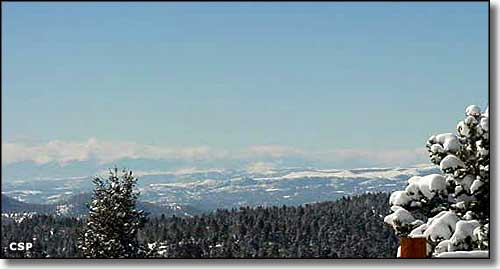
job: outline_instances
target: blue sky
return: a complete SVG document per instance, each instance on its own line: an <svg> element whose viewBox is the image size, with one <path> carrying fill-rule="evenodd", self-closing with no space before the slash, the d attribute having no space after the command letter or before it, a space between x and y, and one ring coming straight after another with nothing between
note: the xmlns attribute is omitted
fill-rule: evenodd
<svg viewBox="0 0 500 269"><path fill-rule="evenodd" d="M474 3L154 3L2 3L2 143L66 141L86 141L91 138L101 141L117 141L162 147L206 146L226 150L237 150L258 145L275 145L312 151L342 149L376 151L413 149L423 147L427 138L434 133L453 132L467 105L477 104L484 108L488 102L488 2Z"/></svg>

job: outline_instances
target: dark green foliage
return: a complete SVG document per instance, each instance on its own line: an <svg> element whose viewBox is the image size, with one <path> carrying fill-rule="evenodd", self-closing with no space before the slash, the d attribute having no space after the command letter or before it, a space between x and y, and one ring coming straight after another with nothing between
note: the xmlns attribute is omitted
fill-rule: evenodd
<svg viewBox="0 0 500 269"><path fill-rule="evenodd" d="M116 168L110 171L109 179L104 180L98 177L94 178L93 182L95 186L92 199L89 205L89 213L85 229L82 233L78 246L82 252L84 257L93 258L129 258L140 257L145 254L137 239L137 233L144 225L146 218L144 212L136 210L136 201L139 195L133 191L137 180L133 177L132 172L124 170L120 176Z"/></svg>
<svg viewBox="0 0 500 269"><path fill-rule="evenodd" d="M246 208L227 210L218 210L212 213L190 217L165 216L151 219L139 232L137 236L139 244L157 242L157 257L182 258L310 258L318 257L325 258L394 258L399 243L392 230L384 225L382 219L389 211L387 204L388 194L365 194L357 197L346 197L334 202L326 202L296 207L291 206ZM42 257L47 254L58 257L79 257L80 253L76 253L75 242L79 230L84 227L83 221L73 218L35 216L18 223L2 219L2 247L6 251L7 242L31 237L44 238L36 248L36 252L30 257ZM55 236L49 236L50 229L57 231ZM7 251L7 256L22 255Z"/></svg>

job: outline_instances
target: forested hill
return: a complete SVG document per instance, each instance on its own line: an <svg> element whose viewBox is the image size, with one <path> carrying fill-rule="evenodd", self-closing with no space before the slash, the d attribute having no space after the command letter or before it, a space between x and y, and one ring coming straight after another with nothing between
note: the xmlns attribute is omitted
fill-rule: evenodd
<svg viewBox="0 0 500 269"><path fill-rule="evenodd" d="M2 213L17 212L35 212L43 214L49 214L56 213L56 205L51 205L37 204L27 203L14 199L2 194L1 197L1 205Z"/></svg>
<svg viewBox="0 0 500 269"><path fill-rule="evenodd" d="M325 202L295 207L290 206L272 207L243 208L230 210L218 210L212 213L188 217L158 217L150 218L145 227L140 231L139 238L141 242L148 243L157 242L159 252L162 257L189 258L247 257L270 258L322 257L327 258L394 258L396 253L398 242L393 232L384 225L382 218L389 213L387 193L366 194L350 198L346 197L333 202ZM20 253L8 253L7 242L17 241L22 242L36 238L35 251L29 254L33 257L78 257L75 244L78 231L83 223L74 218L64 217L33 215L20 222L10 221L6 216L2 217L2 249L7 256L16 256Z"/></svg>
<svg viewBox="0 0 500 269"><path fill-rule="evenodd" d="M317 257L332 258L394 258L397 251L398 241L392 230L383 223L383 218L389 211L387 194L366 194L352 198L348 197L332 202L325 202L295 207L283 206L248 208L241 208L237 210L218 210L212 214L195 216L194 218L183 218L153 219L140 235L144 240L149 242L156 241L164 242L160 248L166 257L241 257L276 258L294 257L309 258Z"/></svg>

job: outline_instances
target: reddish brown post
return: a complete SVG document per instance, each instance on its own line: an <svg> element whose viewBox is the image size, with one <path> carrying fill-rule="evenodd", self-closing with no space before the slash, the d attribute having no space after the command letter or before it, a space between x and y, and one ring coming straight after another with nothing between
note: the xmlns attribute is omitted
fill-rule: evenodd
<svg viewBox="0 0 500 269"><path fill-rule="evenodd" d="M427 256L427 244L426 239L422 237L418 238L403 237L401 238L400 239L400 245L401 249L400 258L426 258Z"/></svg>

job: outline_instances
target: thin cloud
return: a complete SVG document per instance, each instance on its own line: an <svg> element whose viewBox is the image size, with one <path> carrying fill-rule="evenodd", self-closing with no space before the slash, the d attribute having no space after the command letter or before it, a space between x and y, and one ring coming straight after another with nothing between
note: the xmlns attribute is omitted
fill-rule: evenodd
<svg viewBox="0 0 500 269"><path fill-rule="evenodd" d="M44 164L52 162L58 162L61 166L71 162L80 161L85 161L94 158L101 163L106 163L126 158L136 159L140 158L155 159L191 159L196 160L224 156L225 152L212 150L209 146L198 146L182 148L178 149L174 148L160 147L149 145L143 145L135 143L99 141L93 137L84 142L71 142L56 140L43 144L26 144L17 142L15 143L2 143L2 164L10 164L25 161L32 161L38 164Z"/></svg>
<svg viewBox="0 0 500 269"><path fill-rule="evenodd" d="M43 164L55 162L62 166L72 162L84 161L94 159L103 164L112 162L127 158L134 159L140 158L157 160L168 159L175 159L195 161L208 160L240 160L255 164L252 169L265 169L278 164L281 159L292 157L298 157L312 162L335 166L348 164L396 166L409 165L427 162L425 148L397 150L373 150L343 149L316 151L311 151L278 145L257 145L241 150L232 150L217 149L206 146L198 146L179 148L173 148L161 146L145 145L127 142L120 142L100 141L95 138L91 138L86 141L80 142L55 140L37 144L17 142L2 143L2 165L6 165L24 161L32 161L38 164ZM264 158L267 167L262 166ZM270 163L269 160L276 160L276 163Z"/></svg>

